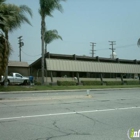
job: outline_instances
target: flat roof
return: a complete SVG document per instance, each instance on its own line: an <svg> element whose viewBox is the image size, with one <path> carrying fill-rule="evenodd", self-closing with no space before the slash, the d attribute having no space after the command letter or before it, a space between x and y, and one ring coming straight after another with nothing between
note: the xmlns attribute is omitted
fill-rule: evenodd
<svg viewBox="0 0 140 140"><path fill-rule="evenodd" d="M134 60L123 59L115 58L117 59L108 58L98 57L100 56L92 57L83 55L83 56L78 55L74 54L73 55L63 54L53 54L48 52L48 53L45 54L45 58L58 59L73 60L76 58L76 60L85 61L92 61L99 62L97 61L102 62L106 62L117 63L132 64L140 64L140 60L138 60L134 59ZM39 58L31 64L30 63L30 67L42 68L41 67L41 57Z"/></svg>
<svg viewBox="0 0 140 140"><path fill-rule="evenodd" d="M14 61L9 61L8 66L13 67L29 67L29 64L26 62Z"/></svg>

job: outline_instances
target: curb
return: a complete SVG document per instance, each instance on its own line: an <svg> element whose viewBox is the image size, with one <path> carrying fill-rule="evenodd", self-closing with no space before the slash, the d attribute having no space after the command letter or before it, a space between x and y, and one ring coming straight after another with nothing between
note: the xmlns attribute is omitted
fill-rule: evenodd
<svg viewBox="0 0 140 140"><path fill-rule="evenodd" d="M108 91L113 90L127 90L140 89L140 88L107 88L103 89L83 89L69 90L45 90L31 91L14 91L0 92L0 94L17 94L22 93L22 94L26 93L24 94L29 93L49 93L64 92L78 92L90 90L91 91L102 91L107 90L105 91L110 90Z"/></svg>

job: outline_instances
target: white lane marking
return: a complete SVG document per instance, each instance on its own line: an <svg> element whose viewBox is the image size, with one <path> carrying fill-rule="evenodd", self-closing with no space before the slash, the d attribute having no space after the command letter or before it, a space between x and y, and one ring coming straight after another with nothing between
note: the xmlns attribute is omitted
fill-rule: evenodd
<svg viewBox="0 0 140 140"><path fill-rule="evenodd" d="M69 112L61 113L46 114L38 115L26 116L12 117L4 118L0 118L0 121L7 120L21 119L30 118L44 117L55 116L65 115L80 114L91 113L102 112L106 112L118 110L125 110L136 109L140 109L140 106L136 107L134 107L120 108L108 109L96 110L82 111Z"/></svg>

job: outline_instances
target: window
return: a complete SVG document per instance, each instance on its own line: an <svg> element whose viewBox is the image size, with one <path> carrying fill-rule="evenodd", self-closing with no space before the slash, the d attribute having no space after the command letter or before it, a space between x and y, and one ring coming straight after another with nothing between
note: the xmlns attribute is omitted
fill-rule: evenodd
<svg viewBox="0 0 140 140"><path fill-rule="evenodd" d="M16 77L22 78L23 77L19 74L16 74Z"/></svg>

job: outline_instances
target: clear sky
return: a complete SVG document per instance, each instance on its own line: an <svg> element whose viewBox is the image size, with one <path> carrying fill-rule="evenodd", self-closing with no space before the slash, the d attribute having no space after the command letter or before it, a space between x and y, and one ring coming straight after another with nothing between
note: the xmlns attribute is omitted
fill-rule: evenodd
<svg viewBox="0 0 140 140"><path fill-rule="evenodd" d="M111 53L110 46L108 41L116 41L115 50L118 58L123 59L135 59L140 60L140 49L137 45L137 42L140 37L140 0L68 0L65 2L61 2L64 10L63 13L56 11L53 12L53 17L47 17L46 20L47 30L56 29L63 39L63 41L57 40L48 45L48 50L50 53L67 54L73 54L91 56L91 47L90 42L96 42L95 51L96 49L95 56L96 56L109 58ZM23 24L20 28L9 34L9 39L13 49L12 55L10 56L10 60L19 60L19 54L18 37L23 35L23 40L25 45L22 48L22 61L27 61L29 64L33 62L41 56L41 40L40 38L41 20L40 16L38 12L39 6L39 0L7 0L7 3L12 3L18 5L24 4L28 6L32 9L33 14L33 18L29 18L31 22L32 26L27 24Z"/></svg>

